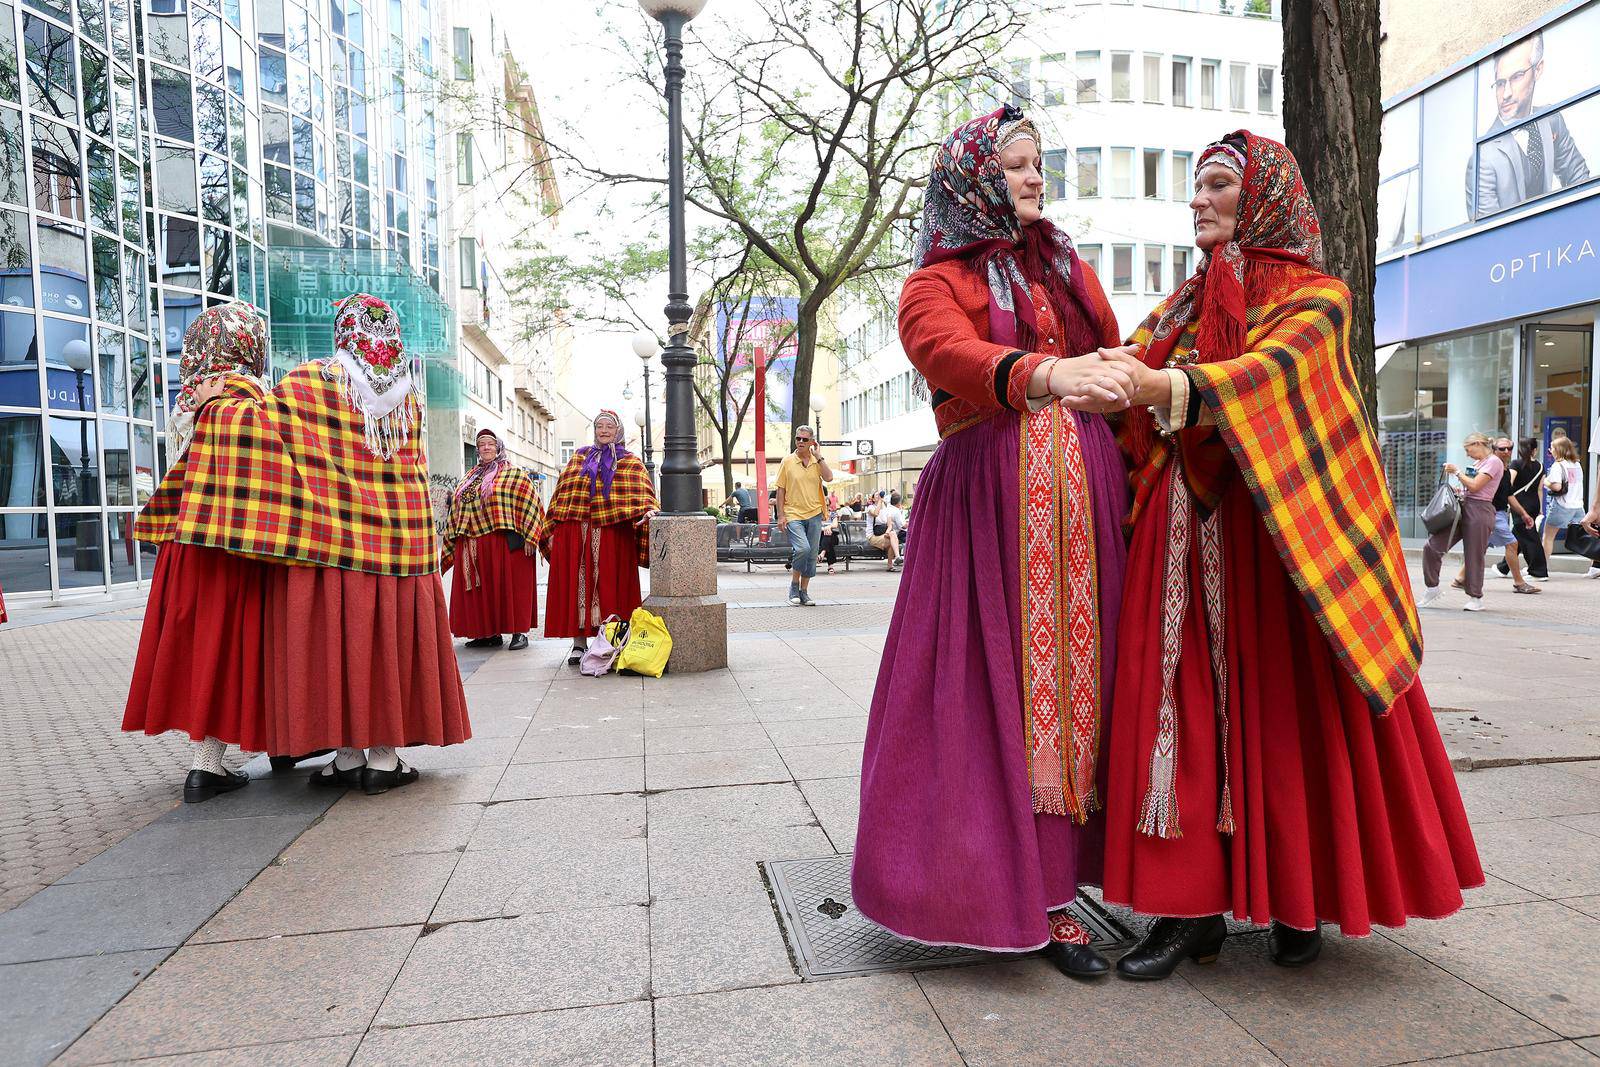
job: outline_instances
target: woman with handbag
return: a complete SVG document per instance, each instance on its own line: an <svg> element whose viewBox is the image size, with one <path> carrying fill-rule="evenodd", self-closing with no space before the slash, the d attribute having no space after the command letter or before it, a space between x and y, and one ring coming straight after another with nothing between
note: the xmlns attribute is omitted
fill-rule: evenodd
<svg viewBox="0 0 1600 1067"><path fill-rule="evenodd" d="M1525 437L1518 443L1518 457L1509 464L1513 485L1509 503L1514 502L1512 522L1513 544L1506 547L1506 559L1497 564L1496 569L1501 576L1512 576L1513 565L1519 563L1529 579L1542 582L1548 580L1547 560L1538 526L1538 519L1542 511L1542 490L1547 468L1536 458L1540 440L1536 437Z"/></svg>
<svg viewBox="0 0 1600 1067"><path fill-rule="evenodd" d="M1461 492L1461 512L1455 527L1432 534L1423 551L1423 573L1426 590L1418 602L1418 607L1428 607L1440 599L1443 591L1438 587L1443 556L1458 543L1462 543L1465 566L1464 585L1468 598L1464 611L1485 611L1482 597L1486 555L1495 523L1494 497L1504 471L1504 464L1493 452L1489 438L1481 433L1471 433L1464 439L1464 447L1471 461L1464 470L1451 462L1442 466L1445 475L1458 481Z"/></svg>
<svg viewBox="0 0 1600 1067"><path fill-rule="evenodd" d="M1584 516L1583 472L1579 464L1576 445L1569 436L1559 436L1552 441L1550 449L1553 460L1544 484L1548 496L1543 537L1543 546L1547 556L1553 553L1557 539L1568 526L1578 523Z"/></svg>

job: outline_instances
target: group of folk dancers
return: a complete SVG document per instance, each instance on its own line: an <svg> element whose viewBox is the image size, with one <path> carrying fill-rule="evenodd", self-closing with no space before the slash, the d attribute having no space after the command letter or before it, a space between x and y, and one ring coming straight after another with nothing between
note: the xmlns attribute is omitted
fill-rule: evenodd
<svg viewBox="0 0 1600 1067"><path fill-rule="evenodd" d="M1193 210L1201 267L1148 316L1125 345L1100 283L1065 233L1042 216L1041 135L1015 107L961 125L934 156L913 272L899 300L902 346L930 388L942 442L918 483L918 523L883 655L865 743L853 894L864 915L912 941L1045 953L1070 975L1093 978L1112 969L1066 909L1085 883L1157 922L1116 968L1125 978L1163 978L1184 959L1215 959L1225 937L1224 913L1271 926L1272 959L1290 967L1316 959L1323 921L1350 935L1452 913L1483 876L1448 759L1417 675L1422 643L1381 460L1350 364L1350 292L1324 272L1319 223L1294 158L1282 144L1238 130L1199 154ZM462 743L471 733L450 635L521 649L536 619L534 553L551 561L545 635L573 640L572 659L604 618L636 608L655 492L612 411L596 417L593 441L566 464L548 507L492 431L478 435L479 462L455 490L442 539L432 526L416 386L392 308L359 294L335 307L335 352L266 385L266 326L248 304L209 308L186 333L173 427L175 460L135 530L161 544L124 729L187 732L197 747L184 798L197 801L246 783L220 763L225 743L272 754L279 762L336 749L310 783L382 792L416 779L396 748ZM455 569L448 609L440 571Z"/></svg>

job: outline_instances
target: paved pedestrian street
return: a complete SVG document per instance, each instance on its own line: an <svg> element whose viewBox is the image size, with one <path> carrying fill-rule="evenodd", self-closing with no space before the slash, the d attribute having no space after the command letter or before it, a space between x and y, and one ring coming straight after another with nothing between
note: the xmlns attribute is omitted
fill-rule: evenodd
<svg viewBox="0 0 1600 1067"><path fill-rule="evenodd" d="M1321 962L1298 972L1272 966L1262 931L1239 927L1215 965L1184 964L1169 982L1077 984L1035 957L801 982L758 863L851 852L867 711L898 577L873 568L816 579L817 609L784 606L782 571L723 567L732 669L703 675L586 679L564 665L564 642L536 640L527 652L460 650L475 737L465 746L405 752L425 773L419 784L379 797L306 789L305 769L274 777L262 757L247 761L252 786L198 806L178 804L187 743L117 732L142 609L137 599L21 611L0 633L0 1005L0 1063L169 1063L678 1065L725 1064L1584 1064L1600 1056L1600 583L1560 573L1532 598L1491 581L1488 613L1464 614L1457 599L1425 612L1426 675L1490 879L1458 916L1350 940L1329 931Z"/></svg>

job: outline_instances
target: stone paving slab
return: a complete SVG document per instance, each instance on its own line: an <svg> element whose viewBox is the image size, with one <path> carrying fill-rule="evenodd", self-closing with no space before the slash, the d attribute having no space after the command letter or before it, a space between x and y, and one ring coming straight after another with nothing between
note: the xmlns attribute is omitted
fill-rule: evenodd
<svg viewBox="0 0 1600 1067"><path fill-rule="evenodd" d="M127 994L170 953L170 949L97 955L0 966L0 1033L5 1033L6 1059L20 1065L44 1064L50 1062L109 1007Z"/></svg>
<svg viewBox="0 0 1600 1067"><path fill-rule="evenodd" d="M374 1029L365 1037L351 1067L409 1067L420 1064L516 1064L531 1067L652 1067L652 1013L648 1002L637 1002L431 1024L394 1029Z"/></svg>

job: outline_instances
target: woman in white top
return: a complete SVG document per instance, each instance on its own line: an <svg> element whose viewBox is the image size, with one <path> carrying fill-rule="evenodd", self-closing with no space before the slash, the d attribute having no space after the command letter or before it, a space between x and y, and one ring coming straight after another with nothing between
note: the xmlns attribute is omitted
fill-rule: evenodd
<svg viewBox="0 0 1600 1067"><path fill-rule="evenodd" d="M1579 522L1584 516L1583 470L1579 463L1577 449L1571 438L1563 436L1553 439L1550 449L1553 461L1549 469L1545 484L1548 495L1543 538L1547 557L1552 553L1556 540L1568 526Z"/></svg>

